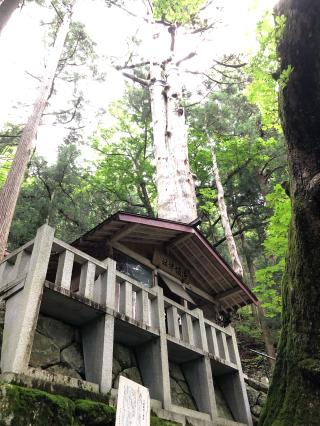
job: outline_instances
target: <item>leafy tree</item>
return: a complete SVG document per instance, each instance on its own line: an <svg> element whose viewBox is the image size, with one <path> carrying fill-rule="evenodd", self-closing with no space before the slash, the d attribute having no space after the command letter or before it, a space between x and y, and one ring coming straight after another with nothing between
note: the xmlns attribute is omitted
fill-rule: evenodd
<svg viewBox="0 0 320 426"><path fill-rule="evenodd" d="M264 249L264 253L269 259L268 265L261 269L257 270L256 276L258 285L255 286L255 291L258 295L260 300L265 308L268 316L272 317L280 314L281 310L281 299L280 284L284 272L288 241L288 227L291 215L291 204L289 199L281 185L277 184L272 193L268 194L266 198L269 206L272 210L274 214L268 220L268 224L266 228L266 239L263 243Z"/></svg>
<svg viewBox="0 0 320 426"><path fill-rule="evenodd" d="M101 193L112 211L123 209L135 212L141 212L152 216L156 215L154 209L156 193L154 179L154 167L151 162L153 158L150 100L148 93L145 89L128 88L126 100L116 102L110 110L117 123L112 128L102 130L94 140L93 147L100 153L95 174L91 181L94 192Z"/></svg>

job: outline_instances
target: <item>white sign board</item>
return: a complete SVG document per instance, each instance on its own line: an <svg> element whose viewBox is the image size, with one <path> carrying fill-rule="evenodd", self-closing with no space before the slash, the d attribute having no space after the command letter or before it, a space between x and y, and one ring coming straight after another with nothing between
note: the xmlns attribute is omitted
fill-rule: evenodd
<svg viewBox="0 0 320 426"><path fill-rule="evenodd" d="M145 387L120 375L117 404L116 419L116 426L150 426L150 401L149 390Z"/></svg>

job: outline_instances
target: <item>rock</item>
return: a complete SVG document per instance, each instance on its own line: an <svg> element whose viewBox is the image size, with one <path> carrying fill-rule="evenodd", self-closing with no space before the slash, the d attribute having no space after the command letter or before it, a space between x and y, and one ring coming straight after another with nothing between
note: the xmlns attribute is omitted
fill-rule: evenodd
<svg viewBox="0 0 320 426"><path fill-rule="evenodd" d="M185 393L190 394L190 391L188 386L186 382L181 380L179 380L177 381L179 385L183 391Z"/></svg>
<svg viewBox="0 0 320 426"><path fill-rule="evenodd" d="M65 363L68 367L76 371L83 376L84 372L84 364L83 355L80 347L78 343L73 343L73 344L69 346L61 351L61 361Z"/></svg>
<svg viewBox="0 0 320 426"><path fill-rule="evenodd" d="M230 420L234 420L234 419L231 412L227 402L219 385L215 382L214 384L215 392L215 396L218 414L220 418L221 417Z"/></svg>
<svg viewBox="0 0 320 426"><path fill-rule="evenodd" d="M265 404L267 399L267 395L266 394L261 392L258 398L257 403L259 405L263 407Z"/></svg>
<svg viewBox="0 0 320 426"><path fill-rule="evenodd" d="M132 349L121 344L115 342L114 344L113 353L114 359L115 357L123 369L129 368L133 366L137 366L137 365L134 354Z"/></svg>
<svg viewBox="0 0 320 426"><path fill-rule="evenodd" d="M132 367L122 371L116 378L114 382L114 388L118 389L119 385L120 376L123 376L135 382L143 385L141 377L140 372L137 367Z"/></svg>
<svg viewBox="0 0 320 426"><path fill-rule="evenodd" d="M252 407L257 404L257 402L259 395L259 391L258 391L252 387L248 385L246 386L247 390L247 393L250 407Z"/></svg>
<svg viewBox="0 0 320 426"><path fill-rule="evenodd" d="M172 403L176 405L182 406L182 407L191 409L196 410L196 407L193 400L191 396L183 391L183 390L176 381L172 378L170 378L171 393L172 399Z"/></svg>
<svg viewBox="0 0 320 426"><path fill-rule="evenodd" d="M52 340L36 331L33 344L32 351L29 364L33 367L47 367L54 364L58 364L60 361L60 349Z"/></svg>
<svg viewBox="0 0 320 426"><path fill-rule="evenodd" d="M55 344L56 344L62 349L70 345L73 341L75 337L75 329L71 326L50 317L39 315L37 327L37 331L53 340Z"/></svg>
<svg viewBox="0 0 320 426"><path fill-rule="evenodd" d="M121 371L121 367L117 359L115 358L113 358L112 375L112 380L114 381L117 376L118 376Z"/></svg>
<svg viewBox="0 0 320 426"><path fill-rule="evenodd" d="M169 367L170 376L176 380L186 381L184 376L181 368L178 364L172 363L171 364L170 362Z"/></svg>
<svg viewBox="0 0 320 426"><path fill-rule="evenodd" d="M253 405L255 406L251 407L251 411L254 416L259 417L261 413L262 409L263 408L259 405Z"/></svg>
<svg viewBox="0 0 320 426"><path fill-rule="evenodd" d="M66 366L62 364L57 364L46 369L46 371L57 374L59 374L70 377L78 379L82 379L82 378L75 370L71 369Z"/></svg>

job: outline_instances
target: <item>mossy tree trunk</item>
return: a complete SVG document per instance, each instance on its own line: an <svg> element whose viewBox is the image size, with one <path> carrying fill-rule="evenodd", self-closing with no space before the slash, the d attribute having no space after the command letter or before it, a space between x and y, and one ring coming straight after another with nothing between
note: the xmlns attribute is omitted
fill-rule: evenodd
<svg viewBox="0 0 320 426"><path fill-rule="evenodd" d="M283 128L287 143L290 174L290 190L293 212L289 235L289 249L285 275L282 283L283 307L282 331L274 374L265 409L260 419L260 426L275 425L301 426L319 425L320 413L320 231L320 48L320 27L319 23L320 9L320 0L281 0L276 13L286 16L285 28L279 47L281 62L281 71L286 70L289 64L294 68L289 80L280 93L280 105Z"/></svg>

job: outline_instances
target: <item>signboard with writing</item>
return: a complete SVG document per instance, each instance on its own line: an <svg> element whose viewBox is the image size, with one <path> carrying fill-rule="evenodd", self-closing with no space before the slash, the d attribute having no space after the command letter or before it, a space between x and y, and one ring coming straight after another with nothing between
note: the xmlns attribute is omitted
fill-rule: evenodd
<svg viewBox="0 0 320 426"><path fill-rule="evenodd" d="M120 375L117 404L116 419L116 426L150 426L150 401L149 390L145 387Z"/></svg>
<svg viewBox="0 0 320 426"><path fill-rule="evenodd" d="M189 269L183 267L176 261L170 256L163 252L159 250L155 250L153 258L153 264L161 269L166 272L177 278L184 283L190 283L190 273Z"/></svg>

